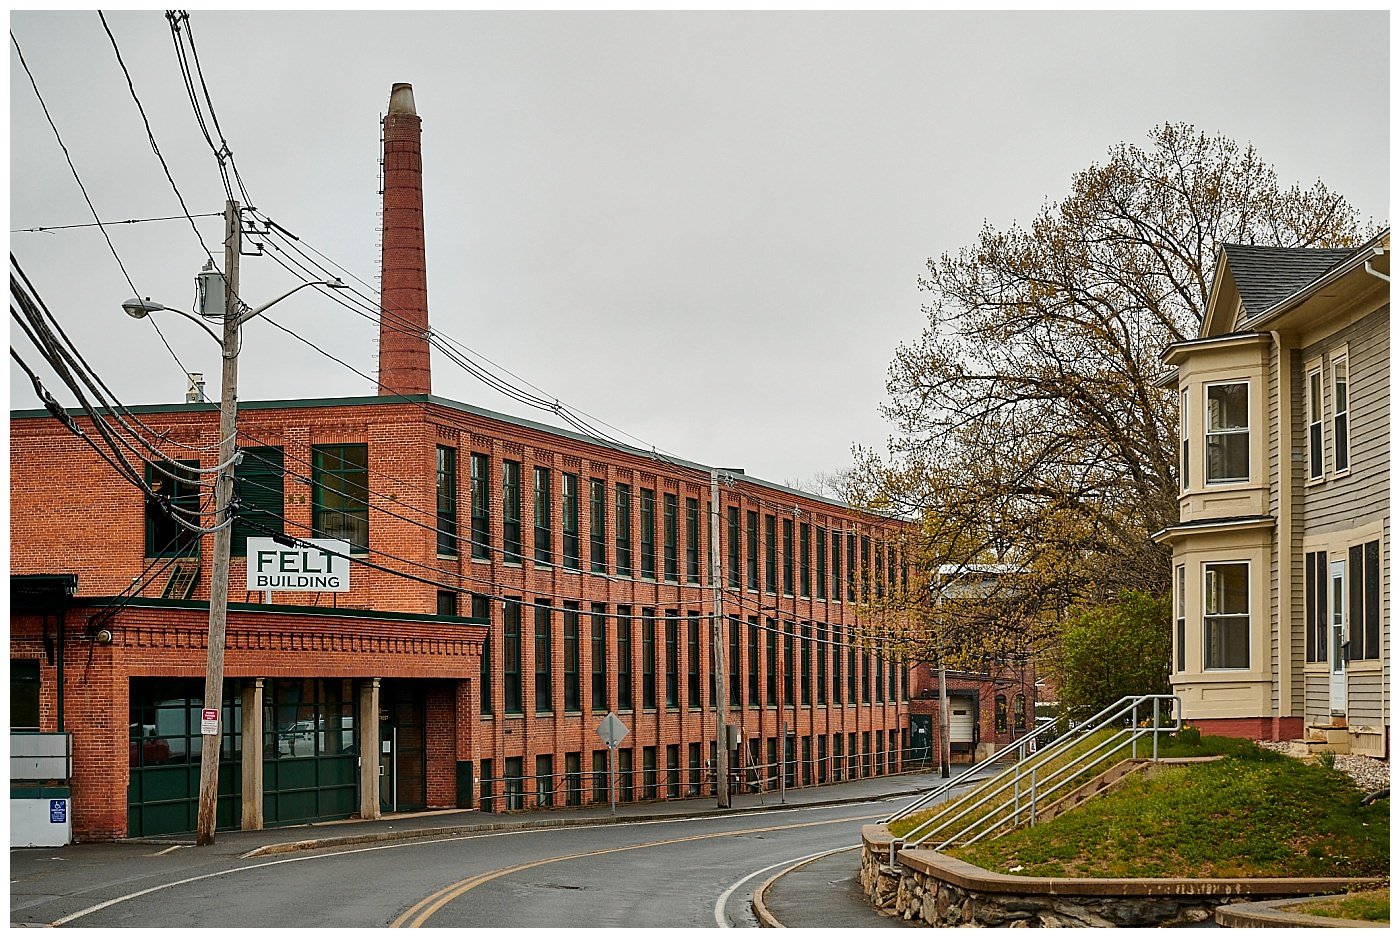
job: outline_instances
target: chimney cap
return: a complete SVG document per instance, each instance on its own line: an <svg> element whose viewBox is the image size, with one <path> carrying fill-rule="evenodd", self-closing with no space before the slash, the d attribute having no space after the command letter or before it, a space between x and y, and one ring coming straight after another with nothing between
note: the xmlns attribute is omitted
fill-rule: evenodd
<svg viewBox="0 0 1400 938"><path fill-rule="evenodd" d="M408 83L395 83L392 87L388 111L389 115L417 115L413 94L412 85Z"/></svg>

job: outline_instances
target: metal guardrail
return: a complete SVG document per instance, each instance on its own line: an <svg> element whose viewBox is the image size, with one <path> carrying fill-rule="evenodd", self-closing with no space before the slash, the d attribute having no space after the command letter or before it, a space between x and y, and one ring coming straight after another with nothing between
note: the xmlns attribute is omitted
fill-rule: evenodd
<svg viewBox="0 0 1400 938"><path fill-rule="evenodd" d="M1159 736L1180 730L1180 699L1173 695L1145 695L1123 698L1066 732L1052 743L1028 755L1026 749L1044 727L1024 739L1022 745L1002 752L1016 755L1016 762L966 798L952 803L890 843L890 864L902 847L919 847L933 840L938 851L954 844L966 845L1025 824L1035 824L1040 807L1050 799L1068 793L1067 788L1123 750L1131 748L1131 758L1137 758L1139 740L1151 736L1153 761L1157 760ZM889 817L887 823L912 814L973 776L970 768ZM1065 756L1099 732L1117 727L1116 731L1088 749L1057 765Z"/></svg>

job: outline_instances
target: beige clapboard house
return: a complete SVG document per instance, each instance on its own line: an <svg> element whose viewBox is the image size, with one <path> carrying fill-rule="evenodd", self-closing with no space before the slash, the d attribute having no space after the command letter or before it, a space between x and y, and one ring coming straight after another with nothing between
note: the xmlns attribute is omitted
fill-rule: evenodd
<svg viewBox="0 0 1400 938"><path fill-rule="evenodd" d="M1386 756L1390 716L1388 582L1389 508L1389 228L1361 248L1340 250L1226 245L1220 251L1201 337L1166 349L1180 398L1180 522L1156 536L1173 548L1174 624L1172 683L1188 720L1209 732L1276 740L1329 737L1333 747Z"/></svg>

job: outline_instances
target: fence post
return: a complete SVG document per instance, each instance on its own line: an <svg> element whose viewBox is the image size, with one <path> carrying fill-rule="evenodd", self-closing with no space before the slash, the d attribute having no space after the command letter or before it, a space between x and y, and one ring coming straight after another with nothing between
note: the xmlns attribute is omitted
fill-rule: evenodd
<svg viewBox="0 0 1400 938"><path fill-rule="evenodd" d="M1158 761L1158 740L1160 732L1160 698L1154 696L1153 703L1153 724L1154 728L1153 739L1153 761Z"/></svg>

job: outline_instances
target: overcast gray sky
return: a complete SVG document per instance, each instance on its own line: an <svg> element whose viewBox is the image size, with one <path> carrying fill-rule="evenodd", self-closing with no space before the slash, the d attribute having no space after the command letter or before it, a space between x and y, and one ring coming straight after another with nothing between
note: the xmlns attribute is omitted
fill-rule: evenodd
<svg viewBox="0 0 1400 938"><path fill-rule="evenodd" d="M217 114L256 207L368 282L378 273L378 122L394 82L412 82L422 123L430 316L434 326L567 403L667 452L783 483L845 468L853 442L881 446L889 429L879 416L886 370L897 343L917 337L924 323L917 282L926 258L970 244L984 220L1002 229L1068 193L1071 174L1167 120L1254 143L1285 183L1323 180L1377 222L1389 218L1389 13L1354 13L216 13L192 11L192 28ZM180 213L96 12L12 13L10 25L101 218L115 221ZM11 235L11 250L89 361L127 404L183 401L182 371L149 327L120 313L131 289L95 227ZM158 141L192 213L222 211L223 187L189 108L164 14L156 11L106 14ZM10 229L63 225L92 220L11 45ZM371 383L256 320L244 337L241 400L373 394ZM205 254L187 221L115 226L109 234L140 293L186 309ZM375 374L376 326L305 290L273 310L277 320L366 374ZM549 416L506 401L446 360L433 358L435 394L551 423ZM182 361L217 388L218 354L193 325L172 318L164 330ZM256 305L296 282L270 259L244 258L242 295ZM27 378L11 363L12 407L36 406ZM223 221L198 219L206 243L218 254ZM38 360L12 328L12 347Z"/></svg>

